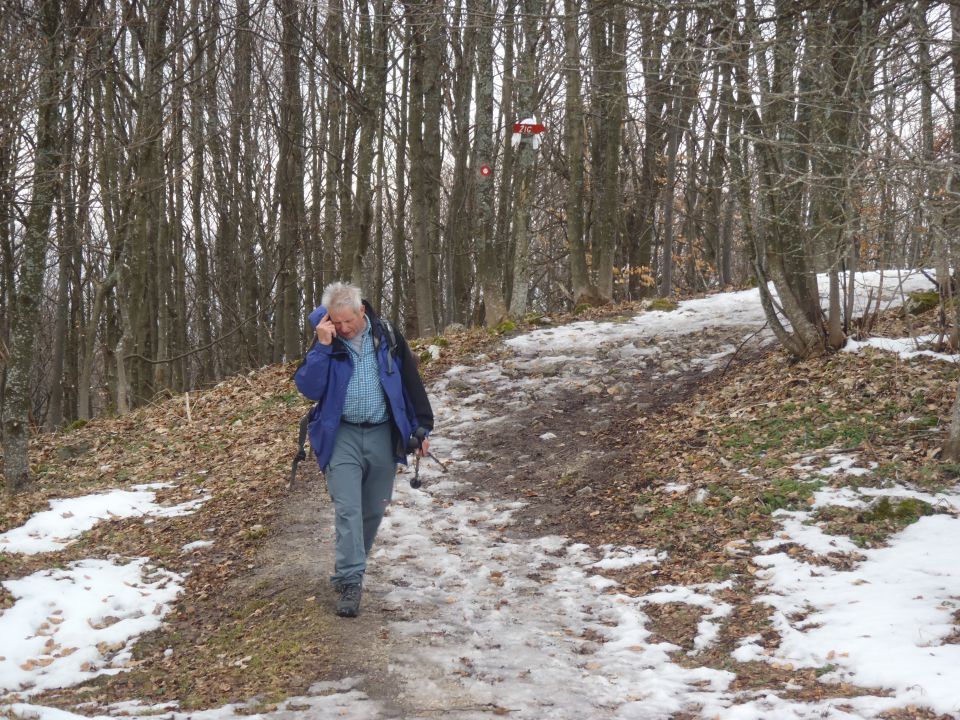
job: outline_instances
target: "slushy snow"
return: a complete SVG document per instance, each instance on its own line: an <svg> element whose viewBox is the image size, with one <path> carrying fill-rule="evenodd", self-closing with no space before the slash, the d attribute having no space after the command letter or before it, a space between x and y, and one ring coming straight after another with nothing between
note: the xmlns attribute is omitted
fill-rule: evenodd
<svg viewBox="0 0 960 720"><path fill-rule="evenodd" d="M658 548L592 547L556 535L520 540L506 532L521 503L478 495L459 500L471 467L464 449L511 410L525 408L546 395L571 391L607 371L609 363L652 363L662 351L650 338L687 337L708 328L727 328L731 341L726 349L693 359L689 365L705 372L720 363L745 339L770 342L756 289L682 302L675 312L646 312L624 322L585 322L534 331L508 341L517 356L506 361L454 368L430 387L438 424L431 449L448 461L448 476L427 462L421 466L424 488L411 491L402 474L368 574L366 590L384 599L393 672L407 719L474 720L500 714L518 720L666 719L677 713L724 720L861 719L911 705L960 716L960 645L949 642L960 606L960 568L954 560L960 541L960 489L929 494L902 487L875 489L857 485L874 467L853 453L830 452L803 458L794 469L799 479L820 485L808 511L778 513L779 531L769 541L730 543L731 552L752 554L759 575L726 581L754 583L758 602L770 605L781 644L767 651L756 636L742 638L732 659L819 669L825 700L801 703L769 691L733 691L734 672L680 663L675 646L652 639L646 609L661 603L685 603L701 612L694 649L710 648L731 608L721 598L728 585L663 586L642 597L629 597L604 573L629 566L655 568L665 557ZM36 689L80 683L98 672L122 671L132 639L159 623L178 589L177 578L141 559L129 561L90 560L3 584L18 600L0 616L0 686L17 717L76 720L76 714L25 702ZM940 510L891 537L886 547L862 550L849 538L827 534L817 522L817 510L827 506L863 507L883 496L923 499ZM333 717L362 720L400 717L363 692L360 678L314 687L306 698L291 698L263 719ZM86 530L76 516L93 514L56 504L47 515L5 535L19 551L65 541ZM152 707L133 702L92 710L107 716L226 719L250 713L243 705L183 714L174 706ZM848 352L870 347L927 362L957 362L955 357L930 353L909 340L848 344ZM930 287L923 275L894 273L883 280L886 303L898 303L906 292ZM843 681L877 691L860 697L831 697L831 683ZM880 282L876 272L856 277L860 301ZM544 448L565 439L560 424L540 437ZM823 561L839 553L853 559L840 570ZM454 382L471 390L465 401L452 390ZM675 484L664 490L682 496L689 488ZM489 411L491 397L506 410Z"/></svg>

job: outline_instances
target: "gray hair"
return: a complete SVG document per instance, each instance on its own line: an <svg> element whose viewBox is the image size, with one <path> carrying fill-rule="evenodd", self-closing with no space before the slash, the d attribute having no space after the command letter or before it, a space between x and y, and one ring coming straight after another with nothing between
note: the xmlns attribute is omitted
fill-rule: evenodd
<svg viewBox="0 0 960 720"><path fill-rule="evenodd" d="M353 310L358 311L362 308L362 297L360 288L354 285L337 281L330 284L325 288L322 297L321 304L327 307L328 312L332 309L344 309L348 308Z"/></svg>

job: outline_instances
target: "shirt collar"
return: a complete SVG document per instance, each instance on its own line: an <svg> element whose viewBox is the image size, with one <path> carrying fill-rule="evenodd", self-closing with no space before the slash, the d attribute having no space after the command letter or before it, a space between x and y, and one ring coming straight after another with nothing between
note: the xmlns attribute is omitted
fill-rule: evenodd
<svg viewBox="0 0 960 720"><path fill-rule="evenodd" d="M366 338L371 335L371 330L372 326L368 317L364 314L365 324L364 329L350 340L342 339L345 345L349 347L357 354L361 354Z"/></svg>

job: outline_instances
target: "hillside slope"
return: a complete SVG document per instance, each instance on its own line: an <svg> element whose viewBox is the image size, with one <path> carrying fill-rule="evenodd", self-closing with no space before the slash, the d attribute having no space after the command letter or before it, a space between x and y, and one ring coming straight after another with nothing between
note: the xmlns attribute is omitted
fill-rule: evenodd
<svg viewBox="0 0 960 720"><path fill-rule="evenodd" d="M374 558L361 622L344 622L331 612L329 506L319 472L307 462L295 487L286 486L297 421L306 407L289 382L292 367L273 367L232 379L192 398L174 398L119 420L99 422L36 445L41 485L3 508L0 533L18 528L54 499L153 484L156 505L190 513L109 519L54 552L0 555L0 572L7 582L87 559L143 558L175 576L182 589L159 626L135 643L105 644L81 686L35 693L28 687L4 697L18 713L93 702L100 712L118 700L176 704L182 711L242 702L246 712L319 712L321 695L341 717L713 717L949 717L960 708L940 672L957 654L957 575L938 554L922 562L924 537L951 541L957 522L956 469L936 459L958 378L955 366L927 356L906 361L888 352L839 353L824 360L795 364L767 343L742 298L730 300L724 323L717 308L682 303L675 314L607 311L605 322L544 327L501 343L480 332L457 336L425 368L440 420L435 445L449 472L424 464L424 491L410 491L403 473ZM883 608L921 618L925 643L903 638L846 641L832 623L852 624L857 614L831 616L830 598L875 622ZM904 573L893 551L913 547L911 562L936 582L912 576L902 603L888 606L858 590L875 586L884 598L898 594L876 567ZM924 321L893 311L880 331L893 337L920 332ZM914 649L926 658L906 673L902 662ZM9 611L24 601L8 589L0 601ZM939 522L941 535L910 538Z"/></svg>

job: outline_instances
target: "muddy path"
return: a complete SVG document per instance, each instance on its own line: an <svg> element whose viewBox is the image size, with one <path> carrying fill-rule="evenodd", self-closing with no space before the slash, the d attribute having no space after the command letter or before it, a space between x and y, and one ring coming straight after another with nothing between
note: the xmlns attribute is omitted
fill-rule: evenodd
<svg viewBox="0 0 960 720"><path fill-rule="evenodd" d="M362 698L340 712L346 717L471 719L505 714L520 718L612 717L632 702L647 707L650 693L628 692L630 674L655 672L665 653L655 645L638 653L644 633L633 635L625 658L609 640L608 627L637 625L636 619L599 592L605 587L592 568L602 555L585 535L577 499L597 491L624 470L645 422L677 403L694 402L701 382L757 351L757 342L745 342L757 328L733 325L686 334L645 334L611 324L612 338L598 342L594 338L550 348L550 329L540 331L547 346L515 347L502 358L475 357L469 366L453 368L429 387L438 419L433 448L449 467L446 474L427 461L422 464L423 490L409 490L410 468L398 475L397 491L370 562L361 618L351 621L334 617L334 594L325 579L332 565L332 510L321 475L311 467L289 494L275 538L264 548L250 583L274 592L310 595L325 607L323 632L336 659L338 690L349 689ZM661 681L679 687L677 708L702 704L698 698L705 679L680 667L668 666Z"/></svg>
<svg viewBox="0 0 960 720"><path fill-rule="evenodd" d="M467 446L468 457L476 466L468 476L472 486L494 495L523 501L526 505L515 513L515 535L553 534L574 535L582 528L576 502L615 481L635 454L648 424L677 404L695 402L702 383L720 376L736 363L748 362L760 349L752 328L734 326L702 331L692 335L641 335L631 340L578 349L573 357L542 357L527 351L501 364L504 379L492 379L478 384L465 377L450 379L446 387L464 403L479 407L500 421L487 424ZM510 386L506 393L497 389L500 384Z"/></svg>
<svg viewBox="0 0 960 720"><path fill-rule="evenodd" d="M758 343L743 344L756 327L728 326L687 335L627 333L608 342L564 346L561 353L518 347L512 357L453 369L431 387L439 419L434 448L448 462L449 472L443 475L431 464L423 463L424 490L413 492L406 487L409 473L399 475L397 499L383 530L381 548L372 559L368 593L385 613L383 638L392 661L393 679L383 687L401 691L394 697L374 689L374 695L404 718L439 717L462 720L504 714L520 718L615 717L633 704L644 718L650 702L702 707L701 689L717 677L665 663L661 647L644 645L637 607L623 608L623 599L603 592L616 584L596 576L594 568L604 555L584 533L576 499L599 489L626 466L626 460L636 449L637 418L653 418L676 403L694 402L701 382L758 351ZM635 691L632 674L656 673L656 683L673 686L676 698L655 700L659 690ZM653 551L626 551L612 550L624 563L653 561Z"/></svg>

